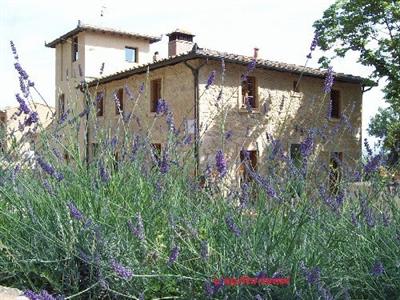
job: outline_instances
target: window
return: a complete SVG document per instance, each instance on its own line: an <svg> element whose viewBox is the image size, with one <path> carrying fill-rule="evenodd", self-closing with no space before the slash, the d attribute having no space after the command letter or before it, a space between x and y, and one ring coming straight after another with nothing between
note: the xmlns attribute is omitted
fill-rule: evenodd
<svg viewBox="0 0 400 300"><path fill-rule="evenodd" d="M72 62L73 62L77 61L79 57L78 44L78 37L74 37L72 40Z"/></svg>
<svg viewBox="0 0 400 300"><path fill-rule="evenodd" d="M118 115L119 115L120 111L123 112L123 103L124 105L123 96L123 89L121 88L117 90L115 94L116 99L114 99L115 103L115 114Z"/></svg>
<svg viewBox="0 0 400 300"><path fill-rule="evenodd" d="M340 118L340 111L341 107L340 102L340 92L337 90L331 90L330 96L331 100L330 106L331 105L330 117L332 118L336 118L336 119Z"/></svg>
<svg viewBox="0 0 400 300"><path fill-rule="evenodd" d="M138 50L137 48L129 47L125 47L125 61L130 62L138 62Z"/></svg>
<svg viewBox="0 0 400 300"><path fill-rule="evenodd" d="M300 86L298 82L299 81L293 81L293 92L298 93L300 93Z"/></svg>
<svg viewBox="0 0 400 300"><path fill-rule="evenodd" d="M256 171L257 169L257 151L255 150L243 150L241 151L240 152L240 156L241 164L239 169L240 175L241 183L246 182L246 183L250 182L252 178L251 178L245 165L246 160L249 165L248 166L251 170Z"/></svg>
<svg viewBox="0 0 400 300"><path fill-rule="evenodd" d="M337 193L341 178L341 170L340 170L343 159L343 152L332 152L330 156L329 171L329 189L331 193Z"/></svg>
<svg viewBox="0 0 400 300"><path fill-rule="evenodd" d="M162 89L161 83L162 85L161 79L153 79L155 80L151 80L150 101L151 101L150 106L150 112L156 112L157 108L157 104L159 99L161 99L161 87Z"/></svg>
<svg viewBox="0 0 400 300"><path fill-rule="evenodd" d="M298 168L301 168L303 163L303 161L301 153L301 145L299 144L291 144L290 147L290 157L294 166Z"/></svg>
<svg viewBox="0 0 400 300"><path fill-rule="evenodd" d="M257 102L256 95L256 81L255 77L251 76L248 76L246 80L242 81L242 107L245 108L256 109L256 100Z"/></svg>
<svg viewBox="0 0 400 300"><path fill-rule="evenodd" d="M96 96L96 101L95 99L96 107L96 115L99 116L103 116L104 112L104 100L103 102L104 97L104 93L102 92L98 92Z"/></svg>
<svg viewBox="0 0 400 300"><path fill-rule="evenodd" d="M63 94L62 93L59 97L59 118L61 119L65 112L65 95Z"/></svg>

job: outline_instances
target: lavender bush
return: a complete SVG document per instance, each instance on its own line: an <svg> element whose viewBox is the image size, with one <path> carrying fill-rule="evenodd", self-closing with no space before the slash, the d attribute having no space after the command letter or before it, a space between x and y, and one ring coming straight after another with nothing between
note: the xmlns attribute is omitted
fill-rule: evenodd
<svg viewBox="0 0 400 300"><path fill-rule="evenodd" d="M349 169L340 184L338 192L334 193L307 175L313 167L308 157L314 152L313 136L325 134L323 127L309 132L301 145L302 159L296 163L282 153L280 142L270 134L269 165L287 167L275 168L266 177L245 164L252 181L235 189L231 187L228 194L223 185L227 164L224 154L224 140L233 136L223 126L227 114L222 90L216 100L223 117L220 123L222 146L215 155L215 164L208 167L199 178L193 176L194 161L190 152L183 160L179 151L188 142L178 136L166 99L161 99L157 108L157 117L164 117L169 131L167 152L158 157L146 136L132 136L128 131L120 138L108 136L97 127L100 152L88 164L81 155L76 140L60 145L74 162L67 162L48 145L56 143L61 130L76 129L81 118L95 110L95 95L88 95L90 106L83 112L70 112L63 122L57 122L54 128L40 132L34 160L23 160L18 143L0 155L0 284L21 288L30 299L100 299L204 298L255 299L343 299L358 298L395 299L400 297L400 218L398 191L386 189L386 178L378 171L383 159L369 154L356 170ZM20 77L22 93L17 97L21 114L27 115L23 130L39 130L41 125L35 117L29 96L31 84L28 75L19 64L15 66ZM239 277L244 275L255 277L291 277L288 286L261 286L245 285L234 287L214 283L213 278ZM369 189L351 192L351 183L355 177L369 179ZM213 71L207 81L207 89L215 86L217 72ZM333 77L330 70L322 95L332 86ZM257 63L255 59L249 62L247 76L255 69ZM143 84L137 92L130 91L131 99L145 92ZM123 151L117 160L114 154L115 147L122 146ZM119 124L122 133L124 123L138 120L133 117ZM222 78L226 67L222 61ZM14 44L13 55L18 59Z"/></svg>

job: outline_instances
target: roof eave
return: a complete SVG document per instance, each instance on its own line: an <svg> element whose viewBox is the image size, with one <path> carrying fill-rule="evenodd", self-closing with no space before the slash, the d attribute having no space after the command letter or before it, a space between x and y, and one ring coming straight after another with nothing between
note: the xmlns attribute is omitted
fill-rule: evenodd
<svg viewBox="0 0 400 300"><path fill-rule="evenodd" d="M77 27L58 38L49 43L45 43L45 46L51 48L55 48L58 43L63 42L70 37L84 31L100 32L113 34L118 35L129 36L133 38L142 39L149 41L150 44L156 42L161 41L161 37L154 37L150 36L138 35L128 33L120 32L113 32L109 30L104 29L87 27L84 27L80 26L82 27Z"/></svg>

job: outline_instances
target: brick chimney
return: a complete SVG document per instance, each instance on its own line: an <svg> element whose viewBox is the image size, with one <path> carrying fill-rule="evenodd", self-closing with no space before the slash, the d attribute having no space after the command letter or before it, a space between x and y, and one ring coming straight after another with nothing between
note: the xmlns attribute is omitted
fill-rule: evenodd
<svg viewBox="0 0 400 300"><path fill-rule="evenodd" d="M166 35L169 37L168 51L168 55L169 57L181 54L182 53L190 51L193 47L194 43L193 44L193 39L194 35L186 31L180 29L176 29L176 30Z"/></svg>

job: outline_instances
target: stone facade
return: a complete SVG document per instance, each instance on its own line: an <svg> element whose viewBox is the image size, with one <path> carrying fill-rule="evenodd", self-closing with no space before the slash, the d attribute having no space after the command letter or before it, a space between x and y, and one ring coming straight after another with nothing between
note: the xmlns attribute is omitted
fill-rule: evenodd
<svg viewBox="0 0 400 300"><path fill-rule="evenodd" d="M207 79L213 70L221 70L221 64L217 62L209 62L199 69L199 106L200 144L199 153L200 169L204 170L207 164L215 165L215 154L218 149L223 149L227 159L229 169L228 178L233 181L238 179L237 173L240 167L240 150L256 150L258 170L263 171L263 162L267 162L268 150L271 146L266 133L281 142L284 154L289 155L290 144L300 144L306 137L309 129L325 127L328 133L326 141L318 141L316 159L328 165L331 152L343 152L343 162L348 165L353 165L361 156L361 116L362 98L361 85L337 81L332 88L340 91L341 110L348 116L351 128L344 130L337 126L344 122L336 119L327 119L329 95L324 95L323 90L324 80L305 76L301 79L299 92L293 92L293 82L299 79L297 75L275 71L256 69L250 74L256 78L257 108L250 113L242 106L241 75L246 72L246 66L227 63L222 83L221 72L217 72L215 83L206 90ZM146 74L136 74L122 80L117 80L102 84L91 90L92 96L97 92L104 92L104 116L98 118L97 126L114 136L122 122L121 117L115 113L115 102L113 94L119 88L124 88L124 111L133 113L140 121L140 128L134 119L126 129L130 132L146 132L150 127L149 136L150 142L165 144L167 136L167 128L164 118L155 118L155 114L150 112L149 82L156 78L162 78L162 98L167 101L177 126L184 124L186 120L195 120L194 109L194 78L189 68L183 62L175 65L157 69ZM136 93L143 82L145 83L145 91L137 101L127 101L126 88ZM221 137L229 130L233 136L223 142ZM199 66L206 61L194 60L188 63ZM97 143L91 127L90 144ZM329 132L339 131L335 136L329 137ZM222 99L217 99L222 89Z"/></svg>
<svg viewBox="0 0 400 300"><path fill-rule="evenodd" d="M238 181L238 173L241 167L241 150L252 150L259 172L266 171L267 159L273 144L279 141L284 156L291 156L291 148L295 149L310 133L322 128L325 133L317 135L316 150L312 160L328 167L333 153L339 154L343 164L351 168L361 157L362 78L338 73L333 88L338 95L341 118L327 118L330 96L323 93L325 73L319 70L261 60L257 60L257 67L248 75L254 78L255 92L255 109L247 110L243 105L241 76L246 73L251 58L214 51L197 51L198 47L192 43L193 34L178 32L170 35L170 44L180 42L172 39L180 37L185 44L185 52L152 62L149 51L149 42L137 38L83 31L63 42L55 43L56 53L56 99L62 92L66 97L64 110L71 109L77 113L83 111L86 106L82 92L77 87L82 82L88 83L91 100L103 93L103 115L97 117L92 105L93 112L87 119L82 121L78 137L82 154L90 161L96 149L100 136L109 138L115 136L121 137L126 133L141 133L148 136L150 142L165 145L169 129L164 118L157 117L151 110L151 80L161 79L161 98L166 100L173 115L175 126L180 128L181 139L190 134L195 139L194 127L199 127L197 167L201 172L208 165L215 165L215 152L221 148L226 156L229 168L227 178L233 182ZM126 67L123 57L123 50L127 45L138 48L140 61L127 70L95 78L102 62L106 59L106 66L113 71ZM119 114L115 106L115 96L119 89L123 89L123 113ZM77 37L79 46L79 57L74 63L71 59L71 41ZM212 71L216 71L215 81L210 87L206 84ZM222 75L220 57L226 58L225 70ZM67 78L63 75L68 69L72 77ZM64 139L75 134L64 132ZM229 132L232 136L227 139L222 138ZM193 143L182 149L190 149ZM189 50L188 43L195 46ZM60 108L57 102L57 110L60 115Z"/></svg>

